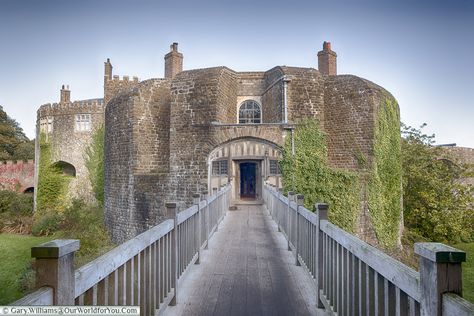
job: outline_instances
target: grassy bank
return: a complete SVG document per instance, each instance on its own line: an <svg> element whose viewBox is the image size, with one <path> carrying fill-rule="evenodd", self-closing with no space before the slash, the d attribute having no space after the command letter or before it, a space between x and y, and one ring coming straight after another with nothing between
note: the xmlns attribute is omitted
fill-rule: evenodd
<svg viewBox="0 0 474 316"><path fill-rule="evenodd" d="M26 273L29 268L31 260L31 254L30 249L32 247L52 239L52 237L39 237L2 233L4 234L0 234L0 261L0 305L4 305L22 297L23 295L23 288L22 283Z"/></svg>

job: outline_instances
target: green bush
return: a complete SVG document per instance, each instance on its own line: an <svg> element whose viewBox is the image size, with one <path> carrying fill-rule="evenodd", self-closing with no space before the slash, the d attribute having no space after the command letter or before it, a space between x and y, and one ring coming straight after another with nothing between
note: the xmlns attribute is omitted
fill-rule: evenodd
<svg viewBox="0 0 474 316"><path fill-rule="evenodd" d="M89 205L80 200L75 199L65 211L61 227L62 229L59 235L64 238L79 239L81 244L80 249L77 254L77 264L80 265L95 257L109 248L111 244L104 223L104 216L102 207L94 205Z"/></svg>
<svg viewBox="0 0 474 316"><path fill-rule="evenodd" d="M0 213L4 213L12 211L11 210L11 206L13 202L13 201L16 197L16 193L12 191L4 190L2 191L0 191Z"/></svg>
<svg viewBox="0 0 474 316"><path fill-rule="evenodd" d="M24 215L31 214L33 209L33 195L29 194L19 193L11 191L5 191L0 191L0 213L4 213L9 212L15 214L22 214Z"/></svg>
<svg viewBox="0 0 474 316"><path fill-rule="evenodd" d="M44 214L36 220L32 227L32 234L35 236L49 236L58 231L60 227L62 219L60 215L53 213Z"/></svg>

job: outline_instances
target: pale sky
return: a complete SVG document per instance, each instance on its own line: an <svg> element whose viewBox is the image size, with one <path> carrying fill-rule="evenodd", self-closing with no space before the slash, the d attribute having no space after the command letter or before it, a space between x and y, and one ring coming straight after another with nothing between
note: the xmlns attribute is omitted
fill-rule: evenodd
<svg viewBox="0 0 474 316"><path fill-rule="evenodd" d="M176 1L68 1L0 0L0 103L11 117L17 120L30 138L34 137L36 110L41 104L58 101L61 83L70 85L72 100L103 97L103 62L109 57L114 67L114 74L136 76L142 79L163 77L163 55L169 51L170 42L179 42L179 50L184 53L184 69L204 68L224 65L237 71L267 70L277 65L312 67L317 68L317 52L321 50L323 40L330 41L338 56L338 73L356 75L375 82L390 91L399 102L402 122L416 127L426 122L428 126L427 132L434 132L438 143L456 143L460 146L474 147L474 1L465 0L443 1L386 1L382 0L340 1Z"/></svg>

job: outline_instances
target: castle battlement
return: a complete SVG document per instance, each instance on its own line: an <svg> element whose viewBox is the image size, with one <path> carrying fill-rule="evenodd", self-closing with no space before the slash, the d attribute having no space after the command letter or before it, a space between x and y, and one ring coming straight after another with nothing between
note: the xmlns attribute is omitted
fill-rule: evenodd
<svg viewBox="0 0 474 316"><path fill-rule="evenodd" d="M25 166L23 165L33 166L34 164L34 160L32 159L28 159L30 160L12 160L0 161L0 169L1 167L2 166Z"/></svg>
<svg viewBox="0 0 474 316"><path fill-rule="evenodd" d="M63 114L86 113L102 113L104 110L104 101L100 98L95 99L78 100L71 102L48 103L40 106L37 113L39 118L47 116L51 116Z"/></svg>
<svg viewBox="0 0 474 316"><path fill-rule="evenodd" d="M133 80L130 80L130 76L126 75L123 75L122 78L122 80L119 75L113 75L112 81L115 82L130 82L137 83L139 82L139 78L137 76L133 76L132 79ZM109 81L111 80L106 80Z"/></svg>

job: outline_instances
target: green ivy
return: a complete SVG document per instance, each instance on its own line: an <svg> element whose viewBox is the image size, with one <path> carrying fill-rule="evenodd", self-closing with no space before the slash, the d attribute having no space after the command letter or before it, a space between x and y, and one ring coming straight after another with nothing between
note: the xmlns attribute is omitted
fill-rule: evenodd
<svg viewBox="0 0 474 316"><path fill-rule="evenodd" d="M330 204L331 210L329 214L330 220L345 230L354 233L360 208L360 188L357 174L345 170L335 169L328 166L326 141L324 133L320 130L318 122L313 119L306 119L299 123L294 132L295 156L292 155L291 137L286 137L281 164L283 183L285 191L294 191L305 195L305 208L312 210L315 203L322 202Z"/></svg>
<svg viewBox="0 0 474 316"><path fill-rule="evenodd" d="M402 183L401 180L402 171L401 162L401 148L400 123L397 103L392 96L387 95L381 103L377 110L376 116L374 144L373 150L374 154L370 177L368 184L368 199L369 215L373 225L378 241L383 248L394 248L397 244L399 232L402 208L401 210Z"/></svg>
<svg viewBox="0 0 474 316"><path fill-rule="evenodd" d="M41 133L40 138L40 153L38 177L38 182L36 206L36 211L37 217L47 213L62 213L66 207L67 203L67 195L69 183L72 177L64 175L61 169L52 163L52 151L51 144L44 133Z"/></svg>
<svg viewBox="0 0 474 316"><path fill-rule="evenodd" d="M94 132L90 146L86 148L85 153L85 164L89 172L89 177L94 195L99 205L103 207L104 201L104 141L105 131L103 125L98 128Z"/></svg>

